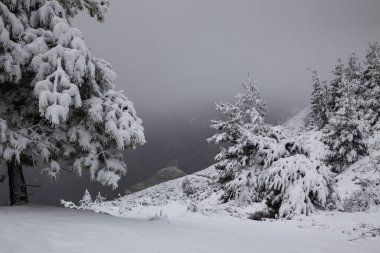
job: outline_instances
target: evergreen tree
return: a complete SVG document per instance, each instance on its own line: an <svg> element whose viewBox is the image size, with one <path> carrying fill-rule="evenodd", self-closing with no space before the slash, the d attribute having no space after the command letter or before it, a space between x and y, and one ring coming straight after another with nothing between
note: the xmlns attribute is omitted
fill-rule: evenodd
<svg viewBox="0 0 380 253"><path fill-rule="evenodd" d="M70 169L81 176L83 169L89 169L90 179L115 188L120 177L126 173L126 166L123 161L121 150L134 147L145 142L140 119L136 115L132 102L128 100L122 91L115 90L116 75L112 70L110 64L104 60L94 57L86 45L79 29L71 27L70 19L80 11L85 10L92 16L102 21L108 8L108 2L103 0L6 0L0 2L0 161L7 165L10 186L11 204L27 202L27 193L22 169L26 166L39 166L48 175L54 179L59 177L63 159Z"/></svg>
<svg viewBox="0 0 380 253"><path fill-rule="evenodd" d="M294 214L299 213L310 214L314 209L313 203L326 208L326 203L336 204L338 197L334 200L330 199L335 193L334 182L326 167L321 167L319 163L309 157L308 152L291 139L285 138L280 128L264 124L263 119L265 105L260 98L254 83L251 80L243 85L243 92L237 96L237 100L233 103L227 103L216 106L225 116L226 120L213 121L212 127L220 132L208 140L224 144L220 152L216 157L217 163L215 168L220 169L220 179L224 192L221 200L225 202L233 201L238 205L245 205L266 200L268 207L283 217L290 217Z"/></svg>
<svg viewBox="0 0 380 253"><path fill-rule="evenodd" d="M362 68L359 61L358 57L354 54L356 53L352 53L349 58L348 61L347 67L344 70L344 75L346 79L350 82L355 82L359 83L362 77ZM360 91L361 87L359 87L358 91Z"/></svg>
<svg viewBox="0 0 380 253"><path fill-rule="evenodd" d="M312 76L313 87L313 91L311 97L311 108L312 112L311 115L313 122L314 126L315 125L320 129L322 128L327 124L328 120L328 100L329 96L328 89L326 82L320 80L320 78L317 73L316 71L312 71L313 77Z"/></svg>
<svg viewBox="0 0 380 253"><path fill-rule="evenodd" d="M215 158L218 162L215 167L222 171L220 180L224 184L234 180L244 169L253 166L253 163L257 162L256 159L252 159L252 155L256 154L258 149L261 148L260 139L246 139L246 133L252 133L260 137L265 130L263 118L266 112L266 104L261 100L260 95L253 80L250 77L248 81L243 83L243 92L238 94L234 103L227 103L217 104L217 109L224 114L226 120L222 120L212 121L211 127L215 129L219 132L207 140L210 142L221 143L225 144ZM226 194L225 199L231 198L235 193L231 192ZM250 174L247 178L255 176Z"/></svg>
<svg viewBox="0 0 380 253"><path fill-rule="evenodd" d="M341 97L341 88L343 80L344 72L344 65L340 59L339 58L333 72L332 73L335 77L330 81L328 89L329 96L328 97L328 104L327 102L329 114L330 113L332 113L338 109L336 106L337 103L336 100Z"/></svg>
<svg viewBox="0 0 380 253"><path fill-rule="evenodd" d="M223 143L220 153L214 158L218 161L215 167L221 171L220 181L224 185L225 193L222 200L226 201L233 199L246 203L257 200L257 176L265 169L280 158L285 157L298 152L302 153L306 153L301 147L297 146L294 142L286 140L279 130L268 125L264 124L265 104L261 99L258 91L253 81L250 78L247 83L243 83L243 92L237 95L235 103L225 103L217 105L217 109L223 113L227 120L212 121L212 128L216 129L219 133L208 139L208 142Z"/></svg>
<svg viewBox="0 0 380 253"><path fill-rule="evenodd" d="M364 69L362 73L363 90L361 99L364 112L365 110L365 118L372 127L379 123L378 122L380 117L380 47L378 43L370 44L369 50L367 52L364 63Z"/></svg>
<svg viewBox="0 0 380 253"><path fill-rule="evenodd" d="M335 172L341 172L346 166L351 164L358 160L362 156L367 154L367 148L365 143L365 139L369 131L368 126L364 120L363 110L360 110L360 101L357 95L361 85L354 81L350 81L343 77L341 86L339 90L340 97L336 98L336 106L337 110L332 114L329 123L329 132L323 141L329 146L330 152L327 158L328 163L332 165Z"/></svg>

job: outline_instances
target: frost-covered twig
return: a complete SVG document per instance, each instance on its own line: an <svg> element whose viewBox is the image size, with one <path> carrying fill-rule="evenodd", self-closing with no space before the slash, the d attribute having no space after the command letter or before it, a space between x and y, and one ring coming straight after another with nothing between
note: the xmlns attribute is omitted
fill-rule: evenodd
<svg viewBox="0 0 380 253"><path fill-rule="evenodd" d="M365 232L364 232L362 236L350 239L349 240L349 241L353 241L366 238L371 237L375 237L379 235L380 235L380 228L374 228L369 230Z"/></svg>

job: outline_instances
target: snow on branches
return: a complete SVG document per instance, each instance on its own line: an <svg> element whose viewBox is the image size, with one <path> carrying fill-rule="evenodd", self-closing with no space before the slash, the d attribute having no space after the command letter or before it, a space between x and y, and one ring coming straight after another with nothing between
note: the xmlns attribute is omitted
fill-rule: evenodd
<svg viewBox="0 0 380 253"><path fill-rule="evenodd" d="M313 90L311 102L312 104L312 116L315 126L324 130L327 134L323 141L329 148L329 153L326 159L327 163L332 166L335 172L342 172L350 165L362 157L368 154L367 142L368 138L379 128L380 110L380 47L378 43L371 43L362 65L359 61L355 54L351 54L346 65L339 60L333 72L334 78L328 84L324 82L320 82L319 77L313 71Z"/></svg>
<svg viewBox="0 0 380 253"><path fill-rule="evenodd" d="M62 68L61 63L61 58L59 57L57 61L57 70L51 74L44 80L37 82L35 86L34 91L39 100L39 108L41 115L50 121L54 126L58 126L61 122L65 122L68 116L69 110L70 105L72 104L77 108L81 107L82 103L78 88L75 84L71 83L67 74Z"/></svg>
<svg viewBox="0 0 380 253"><path fill-rule="evenodd" d="M86 45L79 29L71 27L70 19L80 11L87 10L90 15L102 21L109 5L106 0L48 0L8 0L0 2L0 138L0 160L6 162L15 157L20 164L33 165L38 161L43 161L45 174L57 179L61 170L61 161L66 159L69 169L81 175L84 168L89 169L91 179L116 188L119 178L126 173L126 166L123 160L123 150L145 143L142 124L135 111L133 104L122 91L116 91L116 73L112 71L111 65L104 60L94 57Z"/></svg>
<svg viewBox="0 0 380 253"><path fill-rule="evenodd" d="M222 196L222 201L227 202L232 201L238 205L248 205L254 202L267 201L269 207L281 217L290 217L295 214L308 214L314 211L314 204L325 208L330 201L335 207L338 203L338 198L335 189L335 183L327 167L313 159L309 157L308 151L291 139L285 137L282 133L280 128L264 124L265 104L260 98L254 82L250 81L243 86L244 92L238 95L236 103L228 103L217 105L217 109L223 113L226 119L212 122L212 128L220 131L208 140L224 144L220 152L214 157L217 161L216 168L220 170L220 179L224 192Z"/></svg>
<svg viewBox="0 0 380 253"><path fill-rule="evenodd" d="M271 166L266 172L262 174L259 180L260 187L264 188L267 205L271 208L278 209L279 217L289 218L296 214L304 214L308 215L316 210L314 206L325 208L330 206L334 208L338 206L341 208L340 199L336 190L334 180L332 174L328 168L320 162L309 158L303 155L298 154L290 157L280 159Z"/></svg>

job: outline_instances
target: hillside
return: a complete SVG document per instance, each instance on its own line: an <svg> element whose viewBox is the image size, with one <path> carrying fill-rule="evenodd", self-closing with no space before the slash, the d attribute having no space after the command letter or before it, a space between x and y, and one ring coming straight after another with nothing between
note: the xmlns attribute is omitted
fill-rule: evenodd
<svg viewBox="0 0 380 253"><path fill-rule="evenodd" d="M220 203L220 196L224 193L217 179L219 172L212 166L199 172L153 186L144 190L127 195L112 201L98 201L86 203L77 206L70 202L64 202L66 207L91 210L97 212L110 214L114 216L126 218L159 219L175 219L179 217L189 217L187 219L201 214L210 217L226 217L231 216L246 219L251 214L265 208L265 203L258 203L243 207L232 202ZM347 239L368 235L369 231L375 231L372 235L376 236L380 232L376 229L380 227L380 209L373 205L368 212L358 212L318 211L310 216L295 216L292 221L277 220L277 222L299 227L308 231L320 230L333 232L338 237L342 236ZM312 156L321 159L326 151L326 147L320 140L323 134L319 131L310 131L304 126L308 116L308 109L302 111L283 125L283 132L298 141L311 152ZM369 158L365 157L351 166L343 173L336 177L337 187L343 201L351 196L361 188L357 183L368 178L380 178ZM377 142L374 136L370 141L375 148ZM370 153L375 157L375 149Z"/></svg>
<svg viewBox="0 0 380 253"><path fill-rule="evenodd" d="M158 184L184 176L187 174L181 170L176 166L168 166L156 172L154 175L147 179L131 186L127 188L126 193L137 192L135 191L140 191Z"/></svg>

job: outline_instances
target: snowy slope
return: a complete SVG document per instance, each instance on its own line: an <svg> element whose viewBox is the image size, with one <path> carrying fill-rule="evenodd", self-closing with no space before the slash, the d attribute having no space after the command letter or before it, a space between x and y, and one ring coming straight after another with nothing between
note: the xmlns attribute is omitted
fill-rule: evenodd
<svg viewBox="0 0 380 253"><path fill-rule="evenodd" d="M220 196L224 193L220 185L217 181L219 172L212 166L199 172L153 186L144 190L127 195L112 201L101 202L84 207L84 209L89 209L97 212L101 212L124 217L146 217L157 213L162 209L166 209L169 213L173 202L182 209L200 213L207 215L224 214L235 217L246 218L254 212L265 208L265 204L259 203L246 207L236 206L232 200L227 203L220 203ZM327 148L322 142L323 133L320 131L308 129L306 125L310 112L310 108L306 108L285 123L281 128L286 136L293 138L309 151L311 156L317 159L322 160L326 154ZM342 199L346 199L354 192L361 189L357 182L366 178L380 177L380 173L374 173L375 168L367 156L351 166L343 173L338 175L336 179L339 193L341 194ZM369 141L371 144L371 154L375 163L380 156L375 150L380 150L380 134L375 134L373 138ZM67 202L67 206L76 207L72 204Z"/></svg>
<svg viewBox="0 0 380 253"><path fill-rule="evenodd" d="M0 207L0 252L9 253L37 253L41 252L58 253L99 253L110 252L151 253L215 253L247 252L284 253L348 253L352 252L371 253L379 252L380 239L378 237L352 241L355 235L328 230L321 231L317 224L308 227L304 224L286 221L280 222L259 222L243 220L222 216L212 217L191 213L174 217L167 220L159 220L151 221L139 218L128 218L122 219L102 214L96 214L91 212L49 207ZM343 224L350 220L361 220L357 217L342 217L338 221ZM330 221L334 221L334 216L327 217ZM374 219L380 220L378 215Z"/></svg>
<svg viewBox="0 0 380 253"><path fill-rule="evenodd" d="M147 179L134 185L132 185L127 188L126 193L135 192L140 191L149 187L174 179L185 176L186 174L185 172L181 170L176 166L171 166L158 170L154 175Z"/></svg>
<svg viewBox="0 0 380 253"><path fill-rule="evenodd" d="M97 212L49 207L0 207L0 252L19 253L50 252L92 252L159 252L163 253L178 252L219 252L267 252L298 253L311 252L318 253L361 252L366 253L379 252L380 240L380 208L374 208L369 211L352 213L332 211L317 212L310 216L297 216L290 220L270 220L258 222L246 219L249 214L262 209L265 205L260 203L244 208L238 207L232 202L222 204L219 200L222 190L217 180L219 172L212 166L205 170L160 184L122 197L116 200L91 202L84 208ZM308 114L304 111L283 126L284 133L294 138L310 149L313 156L322 157L325 149L320 140L322 133L318 131L307 131L303 123ZM354 178L373 175L373 167L369 158L363 158L337 177L338 188L342 195L347 196L359 188ZM371 141L373 160L377 162L376 148L379 143L374 137ZM72 203L66 202L68 207L74 207Z"/></svg>
<svg viewBox="0 0 380 253"><path fill-rule="evenodd" d="M193 174L159 184L141 191L130 194L113 201L109 201L102 203L98 203L92 206L84 208L96 211L124 217L130 217L138 215L146 216L150 214L151 209L156 210L160 208L168 209L167 206L174 202L179 205L183 206L183 209L187 209L207 215L220 214L225 214L236 217L246 218L251 214L265 208L265 204L258 203L245 207L236 206L232 200L227 203L220 203L220 198L223 193L220 185L217 181L218 172L212 165L211 167ZM282 129L285 134L296 139L303 144L303 146L313 151L312 156L321 157L325 147L323 143L319 141L321 133L317 131L310 134L306 130L304 123L311 109L306 108L290 120L286 122ZM295 134L301 132L302 134Z"/></svg>
<svg viewBox="0 0 380 253"><path fill-rule="evenodd" d="M224 204L220 203L220 196L223 193L217 180L218 171L212 166L211 167L191 175L165 182L135 193L124 196L112 201L107 201L98 203L84 207L86 209L109 214L121 217L147 217L154 216L162 210L166 213L175 213L187 211L201 213L208 216L216 214L226 214L230 216L245 217L254 212L262 209L266 206L260 203L244 208L234 206L232 202ZM73 207L69 201L66 207Z"/></svg>
<svg viewBox="0 0 380 253"><path fill-rule="evenodd" d="M326 154L327 147L321 142L321 138L323 135L321 131L314 130L312 129L308 129L307 124L309 120L311 110L310 107L307 107L285 122L282 128L283 133L288 137L294 138L299 143L310 152L311 157L317 158L319 160L323 158Z"/></svg>
<svg viewBox="0 0 380 253"><path fill-rule="evenodd" d="M310 107L306 107L306 108L300 111L294 116L287 120L283 125L283 133L290 137L294 137L299 135L299 133L304 133L306 130L306 126L309 116L311 109Z"/></svg>
<svg viewBox="0 0 380 253"><path fill-rule="evenodd" d="M254 222L246 219L248 215L265 207L264 203L259 203L243 208L236 205L231 201L227 203L220 203L220 197L223 192L217 180L219 172L213 166L191 175L169 181L132 194L127 195L112 201L102 201L90 204L82 208L127 219L157 220L161 222L183 222L184 230L193 228L192 222L199 220L205 226L214 222L221 226L225 221L229 224L241 224L241 228L237 225L235 233L244 227L249 232L241 234L248 237L243 240L255 240L263 236L261 229L271 238L284 236L284 240L296 240L291 236L295 236L294 232L299 229L304 230L303 235L316 236L316 239L302 238L310 243L320 239L321 247L314 245L306 252L339 252L335 247L339 244L339 240L343 239L342 248L338 247L343 252L350 252L349 248L355 252L354 247L345 248L345 243L350 244L349 239L358 238L362 236L380 236L380 208L373 208L369 211L352 213L333 211L318 211L310 216L296 216L291 221L285 220ZM308 116L308 110L305 109L281 127L286 135L295 139L308 149L314 158L322 159L327 149L320 140L323 134L319 131L307 129L304 123ZM374 178L374 167L367 156L351 166L336 178L338 190L344 199L361 188L357 185L357 181L370 177ZM375 252L380 244L380 237L372 239L361 239L354 242L363 246L361 252ZM371 145L371 153L375 162L380 157L376 153L377 147L380 143L375 135L370 141ZM287 248L289 252L302 252L303 242L295 241L297 249ZM269 248L259 243L263 252L271 252ZM329 236L336 244L332 245L325 241ZM78 208L68 201L66 207ZM231 229L227 227L219 227L230 233ZM289 234L280 234L289 229ZM240 250L236 252L247 252L247 250ZM322 232L319 236L313 233ZM202 231L209 228L201 227ZM375 244L376 248L370 248ZM238 238L234 244L239 242Z"/></svg>

